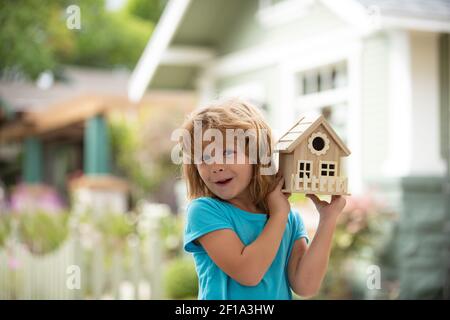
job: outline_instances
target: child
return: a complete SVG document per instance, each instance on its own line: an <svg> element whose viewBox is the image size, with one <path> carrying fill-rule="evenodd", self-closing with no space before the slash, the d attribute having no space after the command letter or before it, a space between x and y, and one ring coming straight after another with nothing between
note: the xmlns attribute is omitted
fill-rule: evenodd
<svg viewBox="0 0 450 320"><path fill-rule="evenodd" d="M317 293L326 272L332 239L338 214L342 211L345 205L345 198L333 195L331 203L319 200L315 195L308 195L315 205L320 215L320 222L314 239L308 247L309 241L301 217L291 210L288 200L289 194L282 194L283 177L262 174L263 164L259 152L256 161L252 161L247 137L244 147L233 142L213 141L227 144L225 148L217 147L213 155L211 146L205 146L205 141L201 142L203 154L197 163L183 162L183 175L187 182L188 196L192 200L188 206L184 240L184 250L193 253L199 280L199 299L292 299L291 289L300 296L309 297ZM257 109L248 102L236 99L213 103L192 113L183 126L190 138L194 138L195 124L200 124L203 132L208 129L216 129L225 134L226 129L254 129L267 132L267 150L262 150L271 154L271 142L270 129ZM183 150L194 160L194 140L191 144L183 143ZM256 139L260 148L261 135L257 134ZM241 152L245 162L237 161ZM220 154L226 158L220 162Z"/></svg>

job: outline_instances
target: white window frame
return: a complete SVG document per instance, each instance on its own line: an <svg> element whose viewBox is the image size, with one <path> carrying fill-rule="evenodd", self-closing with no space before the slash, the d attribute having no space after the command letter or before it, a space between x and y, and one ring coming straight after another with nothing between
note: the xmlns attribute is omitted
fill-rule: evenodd
<svg viewBox="0 0 450 320"><path fill-rule="evenodd" d="M316 92L309 94L295 94L295 106L301 106L302 111L317 113L319 109L325 106L331 105L335 105L345 103L349 104L349 97L348 90L349 84L347 79L347 83L346 87L331 89L324 91L320 92ZM307 73L314 70L320 69L322 66L316 66L306 70L299 70L294 72L295 76L295 88L298 88L299 75L303 73ZM327 66L336 64L345 63L347 71L347 78L348 76L348 62L344 60L338 60L332 63L324 65L323 66Z"/></svg>
<svg viewBox="0 0 450 320"><path fill-rule="evenodd" d="M332 177L337 177L337 162L335 161L320 161L319 168L319 176L322 177L331 177L329 174L331 172L335 173L334 174ZM330 169L329 167L332 163L334 165L334 169ZM322 168L322 164L324 164L327 166L326 169L324 169ZM322 175L322 171L326 171L326 175Z"/></svg>
<svg viewBox="0 0 450 320"><path fill-rule="evenodd" d="M313 167L313 162L310 160L298 160L297 167L297 172L298 178L301 178L300 175L301 172L303 172L303 179L306 175L307 172L309 174L308 178L310 179L312 177ZM304 163L304 169L302 170L300 170L300 164L303 163ZM310 170L306 170L306 164L309 164L310 166Z"/></svg>

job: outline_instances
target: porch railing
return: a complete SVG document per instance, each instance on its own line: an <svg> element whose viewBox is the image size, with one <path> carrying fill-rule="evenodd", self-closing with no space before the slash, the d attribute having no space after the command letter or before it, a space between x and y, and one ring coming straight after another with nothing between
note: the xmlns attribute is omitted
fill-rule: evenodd
<svg viewBox="0 0 450 320"><path fill-rule="evenodd" d="M347 194L348 181L348 177L319 177L315 176L307 177L300 178L297 174L292 174L291 179L291 189L296 191L303 192L310 192L328 194L332 193L343 194Z"/></svg>

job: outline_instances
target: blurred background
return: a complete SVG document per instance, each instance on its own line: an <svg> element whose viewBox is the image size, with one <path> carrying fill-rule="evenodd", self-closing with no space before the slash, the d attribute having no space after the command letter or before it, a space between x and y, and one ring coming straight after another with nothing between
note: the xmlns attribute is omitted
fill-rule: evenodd
<svg viewBox="0 0 450 320"><path fill-rule="evenodd" d="M186 191L180 168L171 161L171 134L190 111L217 97L238 96L249 100L260 107L278 138L303 114L323 114L352 152L342 167L349 179L349 196L335 234L329 270L319 295L313 299L450 299L450 0L127 0L77 0L15 1L1 0L0 11L0 299L196 299L198 287L193 258L182 250ZM294 194L289 201L304 219L309 235L313 238L319 215L303 195Z"/></svg>

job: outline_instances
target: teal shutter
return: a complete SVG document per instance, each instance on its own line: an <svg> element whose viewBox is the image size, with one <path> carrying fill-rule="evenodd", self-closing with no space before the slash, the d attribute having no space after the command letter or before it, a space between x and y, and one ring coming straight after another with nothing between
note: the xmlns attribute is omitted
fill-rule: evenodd
<svg viewBox="0 0 450 320"><path fill-rule="evenodd" d="M42 167L43 163L42 158L42 142L38 139L34 137L27 137L24 142L24 156L23 160L22 167L23 178L25 183L37 183L42 182Z"/></svg>
<svg viewBox="0 0 450 320"><path fill-rule="evenodd" d="M107 125L104 117L100 115L96 115L86 121L84 141L84 173L87 175L110 174L110 144Z"/></svg>

